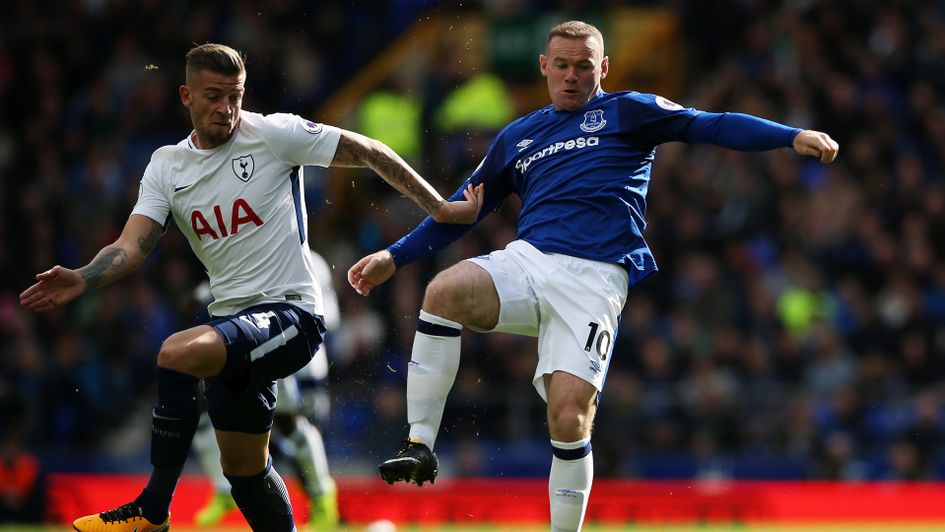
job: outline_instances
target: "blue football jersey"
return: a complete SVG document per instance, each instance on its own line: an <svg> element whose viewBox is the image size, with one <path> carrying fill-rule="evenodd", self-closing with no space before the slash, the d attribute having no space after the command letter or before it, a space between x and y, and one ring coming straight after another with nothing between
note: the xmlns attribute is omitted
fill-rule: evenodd
<svg viewBox="0 0 945 532"><path fill-rule="evenodd" d="M497 208L508 194L517 194L522 200L517 237L548 253L560 253L581 258L623 265L629 271L631 286L658 268L643 235L646 225L646 197L656 146L667 141L711 142L737 149L752 150L789 146L799 130L748 115L728 113L708 113L681 106L656 95L625 91L612 93L603 92L578 111L555 110L552 104L510 123L497 136L481 164L451 199L461 199L466 183L485 183L486 200L480 219ZM398 266L440 249L469 230L471 226L438 224L428 218L416 229L389 248Z"/></svg>

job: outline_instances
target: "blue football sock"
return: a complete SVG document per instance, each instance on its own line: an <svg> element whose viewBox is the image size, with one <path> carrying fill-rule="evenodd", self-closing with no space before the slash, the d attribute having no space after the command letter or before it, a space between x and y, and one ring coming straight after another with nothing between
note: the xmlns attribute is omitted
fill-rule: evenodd
<svg viewBox="0 0 945 532"><path fill-rule="evenodd" d="M136 501L142 509L144 516L153 523L159 524L166 519L172 497L188 454L189 450L199 419L198 387L199 379L195 377L162 367L158 367L156 373L158 388L158 401L154 408L152 421L151 460L153 468L148 484Z"/></svg>
<svg viewBox="0 0 945 532"><path fill-rule="evenodd" d="M225 475L232 485L231 494L249 524L254 531L274 532L295 532L296 528L294 523L292 509L286 486L281 478L272 466L271 456L265 469L256 475L246 477Z"/></svg>

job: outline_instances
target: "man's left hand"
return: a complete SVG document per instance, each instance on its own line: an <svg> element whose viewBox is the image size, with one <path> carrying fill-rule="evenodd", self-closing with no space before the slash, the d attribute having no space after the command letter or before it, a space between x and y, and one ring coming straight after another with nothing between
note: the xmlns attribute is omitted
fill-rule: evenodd
<svg viewBox="0 0 945 532"><path fill-rule="evenodd" d="M802 155L816 157L823 163L830 163L837 157L839 149L838 143L825 133L812 130L804 130L797 134L793 142L793 146L796 152Z"/></svg>
<svg viewBox="0 0 945 532"><path fill-rule="evenodd" d="M471 224L477 221L484 199L484 184L474 186L470 183L463 192L465 200L451 201L442 203L440 207L436 213L432 215L433 219L439 223L462 224Z"/></svg>

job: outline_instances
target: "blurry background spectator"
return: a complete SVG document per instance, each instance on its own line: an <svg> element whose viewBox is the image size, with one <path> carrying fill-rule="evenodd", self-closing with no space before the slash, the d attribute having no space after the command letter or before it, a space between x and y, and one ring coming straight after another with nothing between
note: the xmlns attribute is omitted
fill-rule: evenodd
<svg viewBox="0 0 945 532"><path fill-rule="evenodd" d="M41 522L45 501L43 474L38 458L26 448L25 434L20 423L15 423L4 427L0 433L0 523L9 522Z"/></svg>

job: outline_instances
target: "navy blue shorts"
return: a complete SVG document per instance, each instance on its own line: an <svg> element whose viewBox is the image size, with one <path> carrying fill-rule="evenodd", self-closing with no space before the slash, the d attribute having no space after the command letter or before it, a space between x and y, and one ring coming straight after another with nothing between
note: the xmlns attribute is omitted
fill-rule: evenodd
<svg viewBox="0 0 945 532"><path fill-rule="evenodd" d="M233 316L217 318L207 323L222 336L227 352L227 362L219 375L204 379L208 413L215 429L260 434L270 431L273 421L277 396L275 381L295 373L309 362L322 342L325 328L322 318L293 305L285 303L274 303L250 307Z"/></svg>

